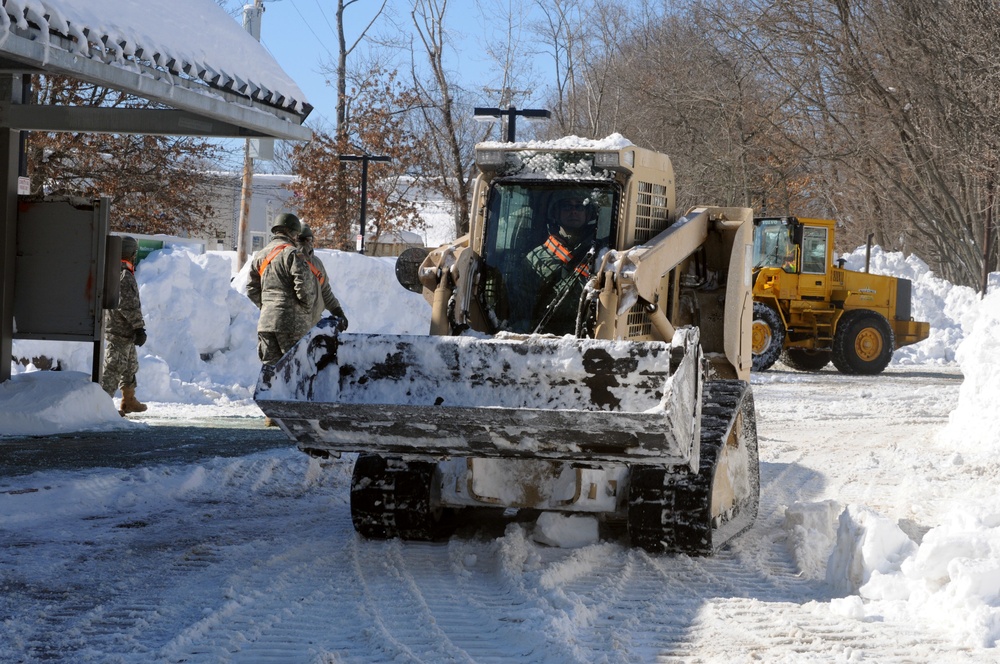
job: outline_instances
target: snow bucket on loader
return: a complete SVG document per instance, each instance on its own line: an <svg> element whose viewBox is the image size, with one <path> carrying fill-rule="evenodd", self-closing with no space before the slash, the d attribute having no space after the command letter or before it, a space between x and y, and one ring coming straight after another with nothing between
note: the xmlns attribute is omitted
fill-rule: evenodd
<svg viewBox="0 0 1000 664"><path fill-rule="evenodd" d="M360 452L413 459L436 459L451 456L609 461L698 468L701 409L701 357L697 328L680 328L671 343L600 340L543 336L435 336L340 333L321 322L274 366L263 368L254 398L265 414L280 425L302 450L312 453Z"/></svg>

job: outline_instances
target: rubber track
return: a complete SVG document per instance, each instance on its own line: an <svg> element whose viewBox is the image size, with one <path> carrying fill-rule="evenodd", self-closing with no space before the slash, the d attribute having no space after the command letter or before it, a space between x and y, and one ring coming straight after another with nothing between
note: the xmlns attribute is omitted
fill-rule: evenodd
<svg viewBox="0 0 1000 664"><path fill-rule="evenodd" d="M399 537L403 539L428 541L442 538L448 534L447 524L431 508L431 493L436 464L432 462L406 462L396 459L387 459L378 455L360 455L356 461L351 484L351 507L352 521L357 532L369 539L388 539Z"/></svg>
<svg viewBox="0 0 1000 664"><path fill-rule="evenodd" d="M691 555L709 555L752 526L757 514L759 498L759 473L756 428L752 394L747 382L735 380L707 381L703 394L701 429L700 468L698 474L653 466L634 466L631 473L629 503L629 531L633 544L653 553L685 553ZM715 467L739 411L743 412L743 435L747 445L752 497L736 508L736 513L724 523L713 525L710 512L712 483Z"/></svg>

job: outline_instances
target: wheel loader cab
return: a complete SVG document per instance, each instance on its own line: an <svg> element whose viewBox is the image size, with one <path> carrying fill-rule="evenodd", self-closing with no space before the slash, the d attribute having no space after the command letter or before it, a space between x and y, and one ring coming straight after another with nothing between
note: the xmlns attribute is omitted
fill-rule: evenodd
<svg viewBox="0 0 1000 664"><path fill-rule="evenodd" d="M753 220L757 228L754 234L753 257L754 270L762 268L779 268L789 273L794 273L798 271L799 244L796 240L801 237L801 226L795 218L758 218Z"/></svg>
<svg viewBox="0 0 1000 664"><path fill-rule="evenodd" d="M611 181L579 182L560 186L549 181L530 182L520 179L494 181L489 192L481 257L482 277L478 295L481 306L494 331L587 336L583 318L578 316L585 283L597 266L604 252L612 245L616 233L620 188ZM578 317L582 323L577 330Z"/></svg>

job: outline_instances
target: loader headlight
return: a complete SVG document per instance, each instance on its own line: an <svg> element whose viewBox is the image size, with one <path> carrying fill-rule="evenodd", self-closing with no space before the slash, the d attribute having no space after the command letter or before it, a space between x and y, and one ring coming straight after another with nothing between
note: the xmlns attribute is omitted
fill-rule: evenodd
<svg viewBox="0 0 1000 664"><path fill-rule="evenodd" d="M504 165L506 160L506 152L502 150L478 149L475 152L475 159L477 166L483 169L495 169Z"/></svg>
<svg viewBox="0 0 1000 664"><path fill-rule="evenodd" d="M611 152L594 152L594 167L615 170L623 166L634 167L634 151L627 151L623 153L616 151Z"/></svg>
<svg viewBox="0 0 1000 664"><path fill-rule="evenodd" d="M594 156L594 166L600 168L617 168L620 164L620 157L618 152L597 152Z"/></svg>

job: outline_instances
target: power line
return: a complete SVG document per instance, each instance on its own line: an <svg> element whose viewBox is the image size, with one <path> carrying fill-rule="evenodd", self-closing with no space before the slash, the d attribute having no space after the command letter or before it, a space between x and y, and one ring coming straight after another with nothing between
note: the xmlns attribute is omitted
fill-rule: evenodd
<svg viewBox="0 0 1000 664"><path fill-rule="evenodd" d="M310 33L314 36L321 47L331 59L335 59L333 53L329 50L321 37L313 29L312 25L306 18L295 2L295 0L289 0L289 1ZM323 16L324 20L329 27L329 22L321 8L320 11Z"/></svg>

